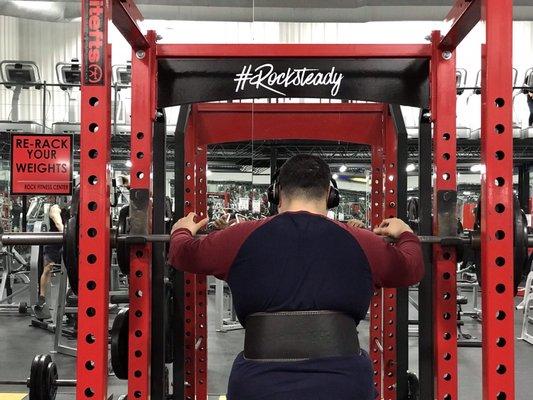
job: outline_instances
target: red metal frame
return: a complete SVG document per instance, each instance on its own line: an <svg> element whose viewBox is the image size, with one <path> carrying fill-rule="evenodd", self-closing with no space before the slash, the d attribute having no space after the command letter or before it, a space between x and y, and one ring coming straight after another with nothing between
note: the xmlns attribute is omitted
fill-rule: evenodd
<svg viewBox="0 0 533 400"><path fill-rule="evenodd" d="M512 0L458 0L449 17L455 21L444 39L435 31L431 44L397 45L340 45L276 44L206 45L190 44L156 45L154 31L144 37L136 23L142 17L132 1L104 3L106 22L111 18L111 4L115 13L113 20L135 50L143 49L146 54L133 62L132 128L132 188L150 189L151 141L152 123L155 111L156 58L318 57L323 58L426 58L431 60L432 117L434 121L435 178L435 200L439 191L456 189L455 126L455 57L453 51L477 22L478 12L486 23L486 45L483 49L482 110L482 152L487 173L483 175L483 223L481 237L484 282L483 299L483 399L514 399L513 309L512 282L513 245L512 218L512 80L511 76L512 48ZM80 261L79 332L77 374L77 399L107 398L107 360L109 225L108 167L110 150L110 48L107 44L107 23L103 30L105 77L103 86L82 85L80 229ZM335 107L371 107L375 105L330 105L321 104L326 110L307 133L290 123L294 117L283 111L284 105L268 118L266 105L254 105L254 118L245 118L239 125L231 124L215 104L195 106L188 127L186 150L186 211L205 212L205 151L208 143L238 140L254 126L254 139L296 139L353 141L355 127L374 127L378 125L372 110L352 120L347 110L333 111ZM457 399L457 359L455 313L455 250L435 247L435 382L437 399L452 400ZM137 246L132 252L132 271L143 271L143 277L130 276L132 310L141 312L137 319L131 316L129 397L134 398L149 398L150 313L149 246ZM186 351L187 397L202 399L206 396L206 364L205 279L186 274ZM381 323L384 316L392 318L386 290L384 300L380 290L373 298L371 308L371 355L376 371L375 383L379 389L394 382L392 331ZM356 141L373 145L372 178L372 223L379 222L381 211L394 216L389 193L383 198L383 188L392 186L382 176L392 171L390 145L384 149L381 134L374 137L361 133ZM317 112L313 105L294 105L301 117L311 121ZM85 10L90 0L82 0L82 25L88 24L89 18ZM439 216L435 211L435 233L439 234ZM378 160L384 150L387 163L384 167ZM315 125L327 120L330 125L320 130ZM492 207L500 203L506 207L502 213ZM243 104L240 112L250 112L249 105ZM383 356L379 356L378 344L385 347ZM143 296L135 298L136 290L143 290ZM141 349L142 355L136 358L135 350ZM143 160L136 156L140 151L145 154ZM137 171L145 174L143 178L136 178ZM137 257L137 250L142 250L142 257Z"/></svg>
<svg viewBox="0 0 533 400"><path fill-rule="evenodd" d="M111 125L111 46L107 44L107 30L104 26L100 49L105 71L103 85L88 85L84 76L81 88L80 167L79 247L78 339L77 344L77 376L76 399L107 399L108 353L108 318L110 239L110 179L109 172ZM107 22L111 11L107 3L102 2L93 6L102 7L104 15L103 20ZM88 21L87 4L82 2L82 21ZM82 71L88 63L87 54L82 54ZM82 38L85 38L84 28L86 24L82 23Z"/></svg>
<svg viewBox="0 0 533 400"><path fill-rule="evenodd" d="M383 289L375 289L371 300L370 311L369 340L369 353L373 365L374 385L379 394L383 393L383 369L384 365L383 350ZM383 206L384 202L383 193L383 145L372 147L371 196L371 226L376 226L380 224L383 219ZM383 142L383 131L379 135Z"/></svg>
<svg viewBox="0 0 533 400"><path fill-rule="evenodd" d="M151 243L131 246L130 251L129 303L128 392L128 398L134 399L143 398L149 398L150 389L151 329L151 279L152 247ZM132 52L132 98L136 98L132 103L131 134L131 189L134 196L134 190L148 190L150 199L152 195L152 142L156 105L156 81L155 32L151 31L147 33L147 41L153 45L145 52ZM148 225L145 233L152 233L151 219L152 213L152 206L150 201L147 209Z"/></svg>
<svg viewBox="0 0 533 400"><path fill-rule="evenodd" d="M453 51L475 26L479 22L481 14L481 6L482 0L456 0L453 8L448 15L446 19L452 21L452 25L449 30L440 41L439 48L442 50L448 50Z"/></svg>
<svg viewBox="0 0 533 400"><path fill-rule="evenodd" d="M396 289L383 289L383 370L384 370L382 395L385 400L396 400L397 396L396 388L397 374L396 361L397 357L396 340ZM384 146L385 152L383 160L383 191L384 195L383 216L387 218L397 217L397 183L398 179L397 168L397 133L392 119L388 111L384 126Z"/></svg>
<svg viewBox="0 0 533 400"><path fill-rule="evenodd" d="M438 198L439 192L445 191L456 192L456 121L455 58L454 52L445 52L439 49L441 38L440 32L433 32L432 39L434 50L431 66L431 99L432 117L434 124L433 134L434 152L434 171L436 175L434 179L434 215L433 230L436 235L441 234L441 227L445 222L440 219L438 211L440 204ZM435 358L434 369L435 399L452 400L457 399L457 342L456 301L457 294L456 283L456 257L454 248L444 248L440 246L434 246L433 259L434 277L434 338Z"/></svg>
<svg viewBox="0 0 533 400"><path fill-rule="evenodd" d="M385 131L390 132L390 157L386 160L394 171L396 144L395 130L386 105L358 103L270 103L266 104L240 103L206 103L193 105L186 132L185 159L185 213L194 211L202 215L206 213L206 149L209 144L255 140L331 140L372 145L373 174L372 195L372 225L381 222L383 215L383 170L383 136ZM187 379L186 398L206 399L206 372L207 352L205 340L207 338L205 277L187 273L186 280L186 371ZM372 308L371 338L378 340L379 346L374 342L372 356L376 373L375 386L381 391L382 379L385 375L386 384L392 388L386 399L395 399L395 376L396 344L395 337L388 334L395 331L395 323L389 324L386 330L387 340L383 338L382 325L383 315L380 289L373 299L379 305ZM396 192L388 194L389 206L386 211L391 215L395 215ZM384 372L380 347L384 344L391 349L386 351L388 369ZM396 183L396 172L392 171L394 179L386 188L395 191ZM395 297L388 298L388 307L395 307ZM394 309L387 312L390 321L393 317ZM395 291L386 291L387 295Z"/></svg>
<svg viewBox="0 0 533 400"><path fill-rule="evenodd" d="M157 46L157 58L197 58L204 57L225 58L264 57L281 58L289 57L302 58L381 58L431 58L431 46L427 44L362 44L358 45L348 44L323 44L319 45L311 44L162 44Z"/></svg>
<svg viewBox="0 0 533 400"><path fill-rule="evenodd" d="M483 319L483 399L511 400L515 398L514 387L514 316L513 271L513 167L512 83L512 0L483 0L482 15L486 25L486 43L482 49L482 133L481 137L482 161L487 170L482 176L481 252L483 281L482 301ZM504 210L499 209L503 203Z"/></svg>

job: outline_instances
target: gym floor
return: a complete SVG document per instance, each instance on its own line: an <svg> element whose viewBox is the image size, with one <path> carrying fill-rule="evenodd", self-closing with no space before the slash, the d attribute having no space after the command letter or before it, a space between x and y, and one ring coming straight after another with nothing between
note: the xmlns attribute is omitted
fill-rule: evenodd
<svg viewBox="0 0 533 400"><path fill-rule="evenodd" d="M28 376L30 363L36 354L49 352L53 347L53 334L30 326L31 316L0 314L0 380L23 379ZM214 299L212 294L209 299L209 369L208 376L210 400L215 400L225 393L229 373L234 357L242 348L244 335L242 330L223 333L215 332L214 325ZM459 348L459 399L481 399L481 348ZM528 399L533 391L533 381L530 377L533 357L533 346L517 339L516 344L516 400ZM75 378L75 358L68 356L56 354L52 356L58 365L59 377L64 379ZM0 386L0 400L12 400L23 399L28 389L24 386ZM115 398L127 392L126 383L110 375L108 395L114 394ZM465 316L464 332L470 333L475 337L480 337L480 323ZM413 372L417 372L418 353L416 336L410 340L410 363ZM59 388L57 400L73 399L74 388ZM359 327L361 343L368 343L368 323L364 320ZM519 336L521 329L522 311L515 311L515 337ZM7 393L21 393L18 397Z"/></svg>

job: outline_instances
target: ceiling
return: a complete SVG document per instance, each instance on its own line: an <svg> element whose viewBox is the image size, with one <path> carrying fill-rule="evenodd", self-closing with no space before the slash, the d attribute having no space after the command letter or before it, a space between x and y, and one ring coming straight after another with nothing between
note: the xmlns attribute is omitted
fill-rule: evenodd
<svg viewBox="0 0 533 400"><path fill-rule="evenodd" d="M453 0L285 0L137 0L136 2L146 19L208 21L238 21L242 22L259 21L298 22L348 22L357 23L373 21L411 21L415 20L434 21L443 21L453 4ZM80 16L80 0L54 1L24 1L0 0L0 14L24 18L51 21L69 21ZM514 0L515 10L515 19L533 21L533 0Z"/></svg>

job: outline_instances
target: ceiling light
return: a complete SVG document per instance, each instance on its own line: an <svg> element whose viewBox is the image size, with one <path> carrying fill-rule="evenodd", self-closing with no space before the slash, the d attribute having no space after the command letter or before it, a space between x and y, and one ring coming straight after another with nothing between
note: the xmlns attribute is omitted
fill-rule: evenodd
<svg viewBox="0 0 533 400"><path fill-rule="evenodd" d="M475 164L471 166L470 169L471 172L483 173L485 172L485 168L484 165L480 164Z"/></svg>
<svg viewBox="0 0 533 400"><path fill-rule="evenodd" d="M406 172L411 172L415 171L416 167L415 164L411 163L406 166Z"/></svg>
<svg viewBox="0 0 533 400"><path fill-rule="evenodd" d="M338 179L339 175L338 177L338 173L337 175L336 173L332 175L332 179L336 179L334 180Z"/></svg>
<svg viewBox="0 0 533 400"><path fill-rule="evenodd" d="M339 172L343 173L347 171L347 166L345 165L341 165L339 168Z"/></svg>

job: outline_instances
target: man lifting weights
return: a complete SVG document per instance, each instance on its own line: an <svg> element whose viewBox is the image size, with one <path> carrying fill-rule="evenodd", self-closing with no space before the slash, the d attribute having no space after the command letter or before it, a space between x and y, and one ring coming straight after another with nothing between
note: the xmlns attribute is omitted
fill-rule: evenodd
<svg viewBox="0 0 533 400"><path fill-rule="evenodd" d="M327 219L327 209L338 205L338 191L332 184L329 166L320 158L312 155L295 155L283 165L274 185L269 188L271 201L279 204L279 214L270 218L236 224L197 240L194 236L207 222L207 218L197 223L193 213L177 221L172 230L169 261L175 268L189 272L213 275L228 282L232 292L236 313L245 330L244 351L236 357L229 379L228 400L370 400L376 397L373 382L373 369L367 353L359 347L356 327L367 313L374 287L399 287L413 285L421 280L424 268L420 242L406 223L396 218L386 219L373 232ZM397 239L394 244L385 241L382 235Z"/></svg>

